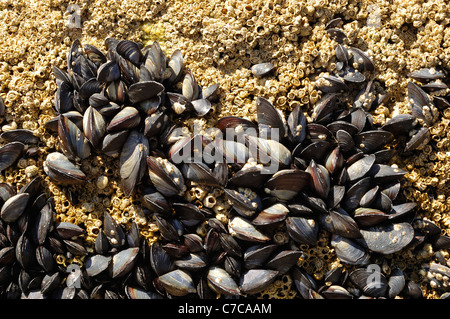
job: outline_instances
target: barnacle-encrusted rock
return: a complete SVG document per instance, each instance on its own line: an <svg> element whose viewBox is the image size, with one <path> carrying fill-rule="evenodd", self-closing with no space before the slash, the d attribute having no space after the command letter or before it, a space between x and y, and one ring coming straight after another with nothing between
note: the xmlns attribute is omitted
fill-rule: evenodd
<svg viewBox="0 0 450 319"><path fill-rule="evenodd" d="M5 23L0 26L0 86L0 94L5 108L0 107L2 132L28 128L41 139L35 147L26 147L19 160L1 172L0 181L8 183L19 189L36 176L44 177L43 190L54 198L55 219L81 225L87 229L83 240L89 250L102 232L103 211L108 211L115 220L129 228L132 220L139 224L139 230L149 243L156 241L160 233L145 209L125 194L120 182L118 161L102 156L93 156L76 164L85 172L89 182L79 186L56 185L44 175L43 164L48 154L61 151L57 137L43 126L54 115L53 106L57 85L52 72L53 66L64 69L66 65L66 54L75 38L106 51L103 40L107 37L137 41L141 39L151 45L156 39L168 56L178 49L183 53L184 62L200 85L205 88L215 83L219 84L211 110L216 115L204 118L207 126L215 125L217 119L228 115L243 116L253 120L257 118L256 96L261 96L272 102L276 108L287 113L300 105L310 123L313 106L324 96L318 87L323 74L335 74L340 67L336 54L336 44L342 40L340 30L349 38L341 43L344 48L351 45L369 53L375 67L369 77L377 95L361 95L360 104L367 108L375 100L380 102L371 112L374 124L382 125L399 114L411 113L407 93L408 80L425 87L432 98L448 95L448 89L436 89L409 76L424 68L449 69L450 50L449 7L436 0L423 2L368 3L352 0L342 3L330 1L277 1L269 3L260 1L136 1L127 3L79 2L74 8L60 2L42 1L38 5L21 1L0 3L0 16ZM450 109L442 99L436 98L438 116L433 116L434 109L425 107L423 115L429 134L429 144L420 145L409 154L392 156L392 162L407 173L399 195L403 200L418 202L418 216L424 216L440 227L443 235L449 236L449 131ZM424 245L415 256L408 250L384 262L400 265L404 273L420 283L426 298L439 298L443 291L436 288L440 282L417 271L425 258L438 259L442 240L438 246ZM319 281L336 258L325 234L321 234L315 247L299 246L304 253L298 263ZM213 196L194 190L195 204L210 209L227 225L230 205L223 196ZM276 281L261 293L263 297L294 296L296 288L284 275L282 284ZM263 63L274 65L272 72L260 76L252 74L251 67ZM68 258L59 253L56 260L60 264L84 264L80 258ZM408 140L394 140L392 148L402 153ZM286 244L283 229L277 229L273 237ZM92 296L113 296L112 292L101 290ZM45 279L47 290L60 278ZM338 295L339 289L326 289L324 295ZM130 287L128 296L141 296ZM116 87L112 86L107 89L111 95ZM444 261L448 261L448 255L443 254ZM94 56L96 50L87 49Z"/></svg>

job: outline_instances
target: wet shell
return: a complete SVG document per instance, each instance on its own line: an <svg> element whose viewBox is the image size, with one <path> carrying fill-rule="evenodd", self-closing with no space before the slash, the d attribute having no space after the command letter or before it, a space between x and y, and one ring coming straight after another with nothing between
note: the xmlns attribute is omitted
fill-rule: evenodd
<svg viewBox="0 0 450 319"><path fill-rule="evenodd" d="M240 280L240 284L239 288L241 292L248 294L255 294L261 291L267 287L275 280L277 275L279 274L278 271L273 270L261 269L250 269L241 276Z"/></svg>
<svg viewBox="0 0 450 319"><path fill-rule="evenodd" d="M229 233L237 238L247 241L256 242L265 242L271 239L265 235L258 230L248 221L243 218L237 216L230 219L228 225Z"/></svg>
<svg viewBox="0 0 450 319"><path fill-rule="evenodd" d="M190 275L186 272L182 270L177 269L158 277L158 281L164 288L167 293L174 296L185 296L190 293L195 293L196 289L193 281Z"/></svg>
<svg viewBox="0 0 450 319"><path fill-rule="evenodd" d="M296 242L303 243L314 246L317 242L318 238L319 226L314 219L309 219L301 217L288 217L286 220L287 231L290 237Z"/></svg>
<svg viewBox="0 0 450 319"><path fill-rule="evenodd" d="M361 229L361 233L368 248L372 251L386 255L394 253L399 251L408 245L412 240L414 236L414 228L408 223L399 223L395 224L386 224L370 227L366 229Z"/></svg>
<svg viewBox="0 0 450 319"><path fill-rule="evenodd" d="M14 164L19 158L22 154L24 150L25 146L23 143L19 142L10 142L0 148L0 171L2 171Z"/></svg>
<svg viewBox="0 0 450 319"><path fill-rule="evenodd" d="M133 191L135 187L141 180L145 174L147 169L146 162L147 157L149 154L149 146L147 138L143 134L133 130L128 137L128 138L123 147L120 157L120 173L126 196L130 195Z"/></svg>
<svg viewBox="0 0 450 319"><path fill-rule="evenodd" d="M238 285L233 279L230 274L223 269L218 267L211 267L208 271L207 278L209 287L218 293L229 295L239 295L240 291Z"/></svg>
<svg viewBox="0 0 450 319"><path fill-rule="evenodd" d="M140 249L137 247L133 247L121 251L114 255L111 262L110 270L112 278L120 277L128 273L133 267Z"/></svg>

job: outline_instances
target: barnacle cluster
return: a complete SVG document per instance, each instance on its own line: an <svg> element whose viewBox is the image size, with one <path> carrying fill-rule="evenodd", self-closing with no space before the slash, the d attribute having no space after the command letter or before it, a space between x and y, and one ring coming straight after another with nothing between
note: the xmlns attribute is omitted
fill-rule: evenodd
<svg viewBox="0 0 450 319"><path fill-rule="evenodd" d="M288 113L298 106L309 115L323 94L315 85L324 74L333 74L336 70L335 50L337 42L326 30L327 23L338 16L343 19L342 28L353 46L368 51L376 67L370 75L377 91L387 98L372 111L374 123L381 125L398 114L409 113L407 89L410 72L426 67L449 68L450 46L450 7L443 1L288 1L137 1L129 2L82 1L74 8L64 1L41 1L38 5L24 1L3 1L0 5L0 17L5 23L0 26L0 95L4 100L6 111L1 128L2 132L18 128L30 129L40 140L33 156L23 158L2 172L0 180L20 188L35 177L43 176L46 194L54 198L57 220L82 225L86 228L85 242L92 247L103 224L103 211L109 212L114 219L128 227L131 220L138 222L141 234L151 243L158 240L159 232L155 221L146 218L137 199L125 195L121 189L118 162L102 157L81 161L81 168L92 182L81 186L62 187L53 183L42 170L45 157L58 146L58 140L43 127L54 115L54 93L57 87L52 70L53 66L65 68L66 54L75 38L102 48L106 37L153 42L157 40L168 56L177 48L183 52L186 66L191 70L199 84L205 87L214 83L219 83L219 99L213 107L215 116L207 117L205 125L214 125L217 119L229 115L257 119L256 96L263 96L281 111ZM415 151L402 162L395 155L392 161L407 172L402 188L402 197L419 204L418 215L440 226L443 235L450 235L450 203L448 179L450 151L449 140L450 108L439 110L440 116L428 125L431 142L422 149ZM422 289L428 298L439 298L441 286L434 282L431 286L427 276L434 278L438 272L434 266L425 265L422 271L417 263L426 262L440 252L427 245L419 257L405 255L385 258L386 268L398 266L403 270L412 270L411 278L422 283ZM332 267L334 254L333 248L320 244L307 250L298 263L321 280ZM230 205L222 196L198 187L187 191L193 202L201 201L205 208L209 205L223 222L227 222ZM253 65L267 61L275 65L272 73L263 77L256 76L249 70ZM279 289L289 289L289 279L283 279L283 284L277 283ZM266 290L271 297L277 297L278 292L270 287ZM444 261L448 261L448 254L443 250ZM449 93L433 92L431 96ZM289 291L280 295L293 295Z"/></svg>

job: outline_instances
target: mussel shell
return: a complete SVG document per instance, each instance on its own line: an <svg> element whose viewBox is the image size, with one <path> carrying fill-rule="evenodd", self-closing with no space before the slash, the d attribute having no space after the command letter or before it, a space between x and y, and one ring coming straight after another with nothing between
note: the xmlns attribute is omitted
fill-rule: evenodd
<svg viewBox="0 0 450 319"><path fill-rule="evenodd" d="M228 295L240 295L240 290L237 284L228 272L221 268L217 267L211 267L208 271L207 278L208 282L208 286L213 290L218 293Z"/></svg>
<svg viewBox="0 0 450 319"><path fill-rule="evenodd" d="M278 276L279 272L275 270L261 269L250 269L243 274L240 279L239 289L242 293L249 294L255 294L263 290L269 286L276 278Z"/></svg>
<svg viewBox="0 0 450 319"><path fill-rule="evenodd" d="M122 247L125 243L125 234L121 226L108 212L104 212L104 221L103 219L104 232L108 241L111 246L117 248Z"/></svg>
<svg viewBox="0 0 450 319"><path fill-rule="evenodd" d="M414 237L414 228L408 223L397 223L395 224L385 224L373 226L366 229L361 229L361 233L369 250L386 255L400 251L410 243Z"/></svg>
<svg viewBox="0 0 450 319"><path fill-rule="evenodd" d="M391 272L389 277L388 284L388 290L387 292L388 298L394 298L400 294L404 288L406 283L405 277L403 273L400 268L394 268Z"/></svg>
<svg viewBox="0 0 450 319"><path fill-rule="evenodd" d="M372 271L369 269L363 268L359 268L352 271L349 275L349 279L362 291L364 295L371 297L385 297L388 286L387 279L381 271Z"/></svg>
<svg viewBox="0 0 450 319"><path fill-rule="evenodd" d="M161 246L159 243L155 243L150 246L150 264L153 270L157 276L160 276L172 270L172 262L170 257Z"/></svg>
<svg viewBox="0 0 450 319"><path fill-rule="evenodd" d="M327 198L330 190L331 184L330 177L328 171L324 166L320 164L316 164L315 160L311 160L309 165L305 172L309 173L311 177L311 183L316 193L323 199Z"/></svg>
<svg viewBox="0 0 450 319"><path fill-rule="evenodd" d="M58 137L60 141L61 148L64 154L71 159L85 159L90 156L91 152L90 145L88 139L84 135L82 131L71 121L63 115L60 115L58 125Z"/></svg>
<svg viewBox="0 0 450 319"><path fill-rule="evenodd" d="M20 193L13 196L8 199L3 205L0 212L0 216L2 220L8 223L12 223L18 220L20 216L24 213L27 206L30 195L27 193Z"/></svg>
<svg viewBox="0 0 450 319"><path fill-rule="evenodd" d="M317 243L319 230L319 226L315 220L302 217L287 217L286 222L287 232L292 239L297 242L307 244L313 246Z"/></svg>
<svg viewBox="0 0 450 319"><path fill-rule="evenodd" d="M10 142L0 148L0 171L2 171L14 164L20 157L23 153L25 146L23 143L19 142Z"/></svg>
<svg viewBox="0 0 450 319"><path fill-rule="evenodd" d="M246 269L250 269L257 268L264 264L271 254L272 254L278 246L274 244L262 245L258 244L249 247L245 252L243 258L244 256L244 263Z"/></svg>
<svg viewBox="0 0 450 319"><path fill-rule="evenodd" d="M403 134L408 134L410 130L414 127L417 121L417 120L413 115L407 114L400 114L388 120L382 127L383 130L388 131L397 136Z"/></svg>
<svg viewBox="0 0 450 319"><path fill-rule="evenodd" d="M158 213L166 214L170 214L171 212L171 207L169 203L165 197L160 193L157 191L149 188L144 190L143 198L143 202L144 206L153 212Z"/></svg>
<svg viewBox="0 0 450 319"><path fill-rule="evenodd" d="M9 143L9 142L13 142L15 141L20 142L24 144L35 144L39 142L39 137L35 136L33 132L33 131L26 129L14 129L16 130L11 130L3 132L0 136L2 139Z"/></svg>
<svg viewBox="0 0 450 319"><path fill-rule="evenodd" d="M290 114L287 121L289 132L288 136L291 143L297 144L302 142L306 137L306 133L307 121L305 116L302 111L300 106L297 106Z"/></svg>
<svg viewBox="0 0 450 319"><path fill-rule="evenodd" d="M392 141L393 137L394 137L392 133L381 129L377 129L379 130L374 130L364 131L354 136L355 146L357 147L365 153L372 153L382 148L383 146Z"/></svg>
<svg viewBox="0 0 450 319"><path fill-rule="evenodd" d="M190 275L186 272L182 270L177 269L158 277L158 281L163 287L167 293L171 295L180 297L185 296L190 293L196 293L196 289L193 281Z"/></svg>
<svg viewBox="0 0 450 319"><path fill-rule="evenodd" d="M61 222L57 224L56 223L55 230L56 232L60 238L65 239L70 239L74 237L77 237L85 233L85 230L79 226L72 223L66 222Z"/></svg>
<svg viewBox="0 0 450 319"><path fill-rule="evenodd" d="M108 134L103 138L101 150L102 153L108 156L114 157L118 157L119 156L123 146L127 140L130 132L127 130L123 130L125 131L121 131L114 133Z"/></svg>
<svg viewBox="0 0 450 319"><path fill-rule="evenodd" d="M331 244L335 250L337 257L343 262L350 265L367 265L370 260L370 256L368 252L361 246L357 243L351 239L337 235L333 235L332 238Z"/></svg>
<svg viewBox="0 0 450 319"><path fill-rule="evenodd" d="M125 39L118 42L115 48L116 52L123 57L131 62L136 66L140 64L143 59L143 55L138 44L137 43L130 40Z"/></svg>
<svg viewBox="0 0 450 319"><path fill-rule="evenodd" d="M418 80L425 81L440 79L444 78L445 77L445 73L441 70L434 67L430 67L432 68L423 68L413 71L408 74L408 76Z"/></svg>
<svg viewBox="0 0 450 319"><path fill-rule="evenodd" d="M259 77L269 74L274 68L274 64L269 62L265 62L261 63L253 65L250 69L253 75Z"/></svg>
<svg viewBox="0 0 450 319"><path fill-rule="evenodd" d="M184 179L182 174L178 168L173 164L165 159L150 156L147 158L147 162L150 178L154 186L159 192L168 197L183 194L186 188L184 184Z"/></svg>
<svg viewBox="0 0 450 319"><path fill-rule="evenodd" d="M287 216L289 212L289 210L285 204L281 203L276 203L276 204L264 209L252 220L252 224L257 225L267 225L280 222L284 220Z"/></svg>
<svg viewBox="0 0 450 319"><path fill-rule="evenodd" d="M333 234L339 235L346 238L357 238L361 237L361 232L360 234L359 228L354 218L351 217L346 211L339 207L338 209L330 211L330 215L332 224L332 230Z"/></svg>
<svg viewBox="0 0 450 319"><path fill-rule="evenodd" d="M365 156L353 163L347 168L347 172L350 183L361 178L365 176L371 169L376 159L375 155L371 154Z"/></svg>
<svg viewBox="0 0 450 319"><path fill-rule="evenodd" d="M243 218L236 216L229 220L228 227L230 234L235 237L246 241L257 242L266 242L271 239L265 235L258 230L248 221Z"/></svg>
<svg viewBox="0 0 450 319"><path fill-rule="evenodd" d="M145 174L147 169L146 160L149 153L149 148L148 139L141 133L135 130L133 130L129 135L122 149L120 156L120 174L125 193L127 196L131 194L136 186L141 180Z"/></svg>
<svg viewBox="0 0 450 319"><path fill-rule="evenodd" d="M299 250L284 250L271 257L267 262L266 266L271 269L277 270L279 275L285 274L295 265L296 265L299 259L304 253Z"/></svg>
<svg viewBox="0 0 450 319"><path fill-rule="evenodd" d="M160 94L164 91L164 87L161 83L154 81L146 81L142 82L138 82L131 85L128 90L128 96L131 103L138 103L143 101L148 100Z"/></svg>
<svg viewBox="0 0 450 319"><path fill-rule="evenodd" d="M100 149L102 144L103 138L105 134L106 130L106 123L102 115L94 108L90 106L85 112L83 118L83 131L85 135L95 149Z"/></svg>
<svg viewBox="0 0 450 319"><path fill-rule="evenodd" d="M136 261L139 251L139 247L132 247L121 251L112 256L112 259L110 267L111 278L117 278L123 276L129 272L133 267Z"/></svg>
<svg viewBox="0 0 450 319"><path fill-rule="evenodd" d="M270 101L262 97L257 97L256 101L257 109L257 120L259 125L265 125L271 129L278 129L278 137L283 138L286 133L286 129L285 124L277 109L273 105Z"/></svg>
<svg viewBox="0 0 450 319"><path fill-rule="evenodd" d="M134 128L138 126L141 120L139 112L136 108L130 106L126 106L118 113L114 117L109 123L107 127L107 132L112 133L117 132Z"/></svg>
<svg viewBox="0 0 450 319"><path fill-rule="evenodd" d="M284 169L286 170L281 170L276 173L269 179L265 185L265 190L272 195L275 196L280 200L289 200L296 196L301 190L309 184L310 180L310 174L304 171L297 169Z"/></svg>

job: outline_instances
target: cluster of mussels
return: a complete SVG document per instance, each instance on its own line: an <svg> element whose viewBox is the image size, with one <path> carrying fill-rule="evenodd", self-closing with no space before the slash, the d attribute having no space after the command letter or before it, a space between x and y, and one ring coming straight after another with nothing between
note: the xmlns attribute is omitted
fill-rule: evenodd
<svg viewBox="0 0 450 319"><path fill-rule="evenodd" d="M413 250L431 242L435 249L450 248L448 237L441 235L438 225L415 216L416 203L402 202L400 195L401 179L406 172L389 164L396 150L385 146L404 137L404 152L411 152L424 146L429 140L428 128L437 112L425 86L409 85L412 115L398 115L381 127L375 126L369 111L383 99L374 92L373 81L366 81L366 74L375 68L368 55L358 49L345 44L346 39L336 20L328 24L329 33L337 39L337 74L324 76L318 84L324 95L314 108L310 122L299 106L287 116L280 113L268 99L257 97L257 121L231 116L222 117L217 123L216 134L193 134L186 130L177 130L188 116L207 116L218 85L202 88L189 70L184 72L182 53L176 50L169 59L156 42L146 47L133 41L108 38L105 42L108 51L105 55L95 47L75 41L68 54L67 72L55 67L54 71L58 87L55 98L57 117L46 124L47 129L58 133L61 151L48 154L44 166L45 173L57 184L80 184L88 179L78 164L94 152L120 159L120 175L125 195L142 192L143 204L158 226L161 239L151 245L140 236L139 227L134 221L128 229L104 212L103 226L96 239L95 247L87 249L82 242L83 228L69 223L56 223L52 201L39 194L39 183L34 181L16 194L6 183L0 190L2 202L0 232L0 282L2 296L9 298L110 298L152 299L166 297L215 298L219 295L236 298L258 294L284 275L290 275L301 298L422 297L422 292L418 284L408 279L399 268L393 269L388 276L379 271L374 274L375 257L396 253L406 248ZM298 264L304 255L302 248L316 245L320 236L328 236L337 258L345 265L328 271L321 285ZM189 188L195 186L219 194L201 207L188 200ZM0 150L1 170L13 164L23 151L11 158L11 141ZM77 268L74 263L64 266L53 259L61 254L67 258L82 257L85 263ZM213 207L221 197L232 205L220 219ZM266 76L274 65L262 64L252 67L254 76ZM199 145L210 152L202 152L201 161L174 161L174 157L197 158ZM411 75L431 80L435 72L429 69ZM447 270L433 264L430 270L434 275ZM346 101L349 96L353 100L351 108Z"/></svg>

